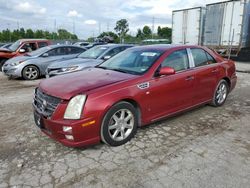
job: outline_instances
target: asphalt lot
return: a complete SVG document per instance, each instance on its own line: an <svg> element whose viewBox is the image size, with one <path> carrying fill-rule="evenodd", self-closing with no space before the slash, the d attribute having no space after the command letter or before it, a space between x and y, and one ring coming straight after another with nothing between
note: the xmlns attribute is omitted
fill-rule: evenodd
<svg viewBox="0 0 250 188"><path fill-rule="evenodd" d="M236 88L229 96L224 106L219 108L204 106L181 115L139 129L135 138L125 145L117 147L111 147L101 144L84 149L77 149L65 147L42 134L34 124L31 104L34 87L41 81L9 80L0 73L0 187L117 187L128 187L132 188L143 187L200 187L249 187L250 181L250 74L244 73L238 73L238 83Z"/></svg>

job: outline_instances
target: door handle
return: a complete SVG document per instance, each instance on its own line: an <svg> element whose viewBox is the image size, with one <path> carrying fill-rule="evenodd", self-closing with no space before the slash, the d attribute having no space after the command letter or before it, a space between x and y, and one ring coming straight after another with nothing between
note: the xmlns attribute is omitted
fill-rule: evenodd
<svg viewBox="0 0 250 188"><path fill-rule="evenodd" d="M188 81L194 80L194 76L187 76L185 80Z"/></svg>
<svg viewBox="0 0 250 188"><path fill-rule="evenodd" d="M210 72L215 73L219 72L218 71L218 69L214 69Z"/></svg>

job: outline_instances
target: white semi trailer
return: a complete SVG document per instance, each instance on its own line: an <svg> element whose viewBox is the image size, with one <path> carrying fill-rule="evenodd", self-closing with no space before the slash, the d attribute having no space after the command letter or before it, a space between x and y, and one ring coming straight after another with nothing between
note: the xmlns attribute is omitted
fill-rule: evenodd
<svg viewBox="0 0 250 188"><path fill-rule="evenodd" d="M250 57L250 30L249 26L250 16L250 0L232 0L234 1L229 1L210 4L206 5L206 15L204 24L203 39L203 45L207 46L214 49L219 52L223 55L228 56L239 56L239 58L246 58Z"/></svg>
<svg viewBox="0 0 250 188"><path fill-rule="evenodd" d="M202 35L204 19L205 12L205 8L201 7L195 7L197 8L184 9L180 10L176 10L172 12L172 43L175 44L181 44L200 45L202 42Z"/></svg>

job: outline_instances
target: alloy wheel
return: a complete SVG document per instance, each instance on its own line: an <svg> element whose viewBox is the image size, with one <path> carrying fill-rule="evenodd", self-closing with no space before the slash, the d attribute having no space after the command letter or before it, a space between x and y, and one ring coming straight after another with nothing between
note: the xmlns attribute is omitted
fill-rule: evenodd
<svg viewBox="0 0 250 188"><path fill-rule="evenodd" d="M135 121L134 115L133 114L130 110L126 109L121 109L114 113L109 122L108 131L111 138L115 141L121 141L127 138L131 133L134 127Z"/></svg>
<svg viewBox="0 0 250 188"><path fill-rule="evenodd" d="M216 92L216 100L218 104L222 104L226 99L227 95L227 88L226 84L222 82L218 88Z"/></svg>
<svg viewBox="0 0 250 188"><path fill-rule="evenodd" d="M25 71L24 73L27 78L31 80L37 78L38 74L38 72L35 68L31 67L28 67Z"/></svg>

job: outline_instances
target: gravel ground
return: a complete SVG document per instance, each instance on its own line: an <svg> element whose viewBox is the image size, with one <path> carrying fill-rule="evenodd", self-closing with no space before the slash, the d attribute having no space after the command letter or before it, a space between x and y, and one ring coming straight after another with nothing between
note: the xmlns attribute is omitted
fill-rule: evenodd
<svg viewBox="0 0 250 188"><path fill-rule="evenodd" d="M249 187L250 181L250 74L238 73L238 83L236 88L229 96L224 106L219 108L204 106L183 114L139 129L135 138L125 145L117 147L111 147L101 144L83 149L68 148L52 140L40 132L34 123L31 103L34 88L40 81L9 80L0 73L0 187L110 187L128 187L133 188L150 187L203 187Z"/></svg>

